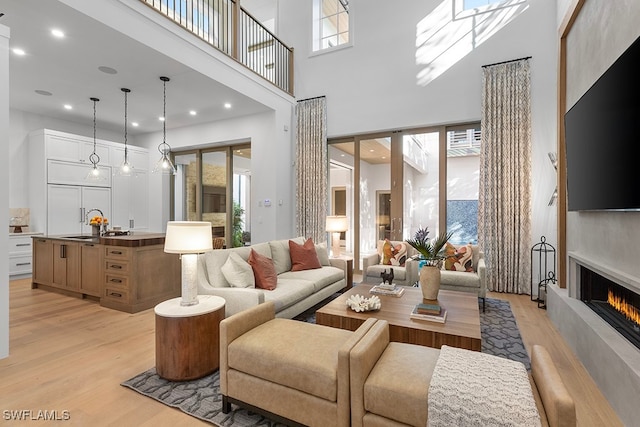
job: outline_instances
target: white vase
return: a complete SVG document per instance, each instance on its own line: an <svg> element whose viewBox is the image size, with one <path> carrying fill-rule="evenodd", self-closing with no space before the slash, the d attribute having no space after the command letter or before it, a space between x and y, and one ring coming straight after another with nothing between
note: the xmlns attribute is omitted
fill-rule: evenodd
<svg viewBox="0 0 640 427"><path fill-rule="evenodd" d="M424 300L437 300L440 287L441 277L440 269L442 261L440 260L427 260L427 264L420 269L419 278L420 285Z"/></svg>

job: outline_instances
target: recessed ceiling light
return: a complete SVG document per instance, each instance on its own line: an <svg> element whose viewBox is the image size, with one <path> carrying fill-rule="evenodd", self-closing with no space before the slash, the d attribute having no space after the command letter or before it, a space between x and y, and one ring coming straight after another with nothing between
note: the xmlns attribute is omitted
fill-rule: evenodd
<svg viewBox="0 0 640 427"><path fill-rule="evenodd" d="M113 68L106 66L99 66L98 69L100 71L107 74L116 74L119 72Z"/></svg>
<svg viewBox="0 0 640 427"><path fill-rule="evenodd" d="M64 32L58 29L53 29L52 28L51 33L54 37L60 38L64 38L65 36Z"/></svg>
<svg viewBox="0 0 640 427"><path fill-rule="evenodd" d="M166 118L162 117L157 118L160 120L158 121L165 121L165 119Z"/></svg>
<svg viewBox="0 0 640 427"><path fill-rule="evenodd" d="M66 110L71 110L73 109L72 105L68 104L65 104L64 107Z"/></svg>
<svg viewBox="0 0 640 427"><path fill-rule="evenodd" d="M19 48L14 48L13 50L14 54L21 56L27 55L26 54L26 53L23 49Z"/></svg>
<svg viewBox="0 0 640 427"><path fill-rule="evenodd" d="M371 149L368 151L373 153L374 151L375 150Z"/></svg>
<svg viewBox="0 0 640 427"><path fill-rule="evenodd" d="M195 110L191 110L190 109L189 114L193 116L197 115L197 112Z"/></svg>
<svg viewBox="0 0 640 427"><path fill-rule="evenodd" d="M138 127L139 125L139 123L137 122L133 122L131 123L133 127Z"/></svg>
<svg viewBox="0 0 640 427"><path fill-rule="evenodd" d="M44 90L35 90L35 94L36 93L40 95L47 96L52 96L52 93L48 91Z"/></svg>
<svg viewBox="0 0 640 427"><path fill-rule="evenodd" d="M231 108L231 104L229 103L225 103L224 106L226 109L230 109Z"/></svg>

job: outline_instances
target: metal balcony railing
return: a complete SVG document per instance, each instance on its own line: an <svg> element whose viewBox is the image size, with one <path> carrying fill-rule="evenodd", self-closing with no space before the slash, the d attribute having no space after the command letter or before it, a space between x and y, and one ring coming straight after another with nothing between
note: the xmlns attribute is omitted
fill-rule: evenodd
<svg viewBox="0 0 640 427"><path fill-rule="evenodd" d="M447 131L447 153L448 157L453 157L473 155L480 155L481 139L481 131L476 129L466 129L468 130L454 131Z"/></svg>
<svg viewBox="0 0 640 427"><path fill-rule="evenodd" d="M293 95L293 49L288 47L233 0L139 0L222 52L238 61L246 67L289 94Z"/></svg>

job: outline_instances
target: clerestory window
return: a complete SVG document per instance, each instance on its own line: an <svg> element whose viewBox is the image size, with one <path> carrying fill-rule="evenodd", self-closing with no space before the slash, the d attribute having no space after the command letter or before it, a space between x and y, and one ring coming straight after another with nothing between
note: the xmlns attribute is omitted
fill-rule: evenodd
<svg viewBox="0 0 640 427"><path fill-rule="evenodd" d="M350 18L349 0L314 0L314 30L313 51L320 51L351 44L350 23Z"/></svg>
<svg viewBox="0 0 640 427"><path fill-rule="evenodd" d="M464 10L474 9L480 7L489 5L493 3L498 3L503 0L462 0L463 11Z"/></svg>

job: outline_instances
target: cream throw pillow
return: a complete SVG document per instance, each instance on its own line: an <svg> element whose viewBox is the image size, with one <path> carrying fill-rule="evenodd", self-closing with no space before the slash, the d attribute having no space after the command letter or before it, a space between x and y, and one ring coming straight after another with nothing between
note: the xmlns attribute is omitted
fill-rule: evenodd
<svg viewBox="0 0 640 427"><path fill-rule="evenodd" d="M326 242L324 242L315 245L316 252L319 260L322 266L329 266L331 265L329 259L328 251Z"/></svg>
<svg viewBox="0 0 640 427"><path fill-rule="evenodd" d="M255 279L253 270L250 264L241 258L238 254L231 252L225 263L221 268L221 270L226 280L227 280L231 287L246 288L255 288Z"/></svg>

